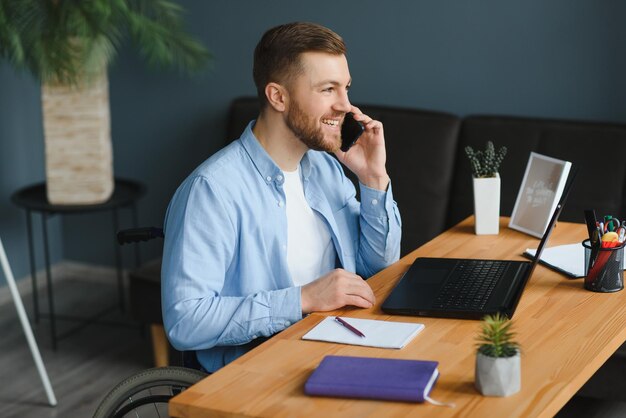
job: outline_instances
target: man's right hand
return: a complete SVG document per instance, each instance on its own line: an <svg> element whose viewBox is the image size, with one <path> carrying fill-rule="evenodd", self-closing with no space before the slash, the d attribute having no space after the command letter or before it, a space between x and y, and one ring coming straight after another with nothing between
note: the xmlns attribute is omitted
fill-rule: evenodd
<svg viewBox="0 0 626 418"><path fill-rule="evenodd" d="M375 297L372 290L365 280L359 276L342 269L336 269L301 288L301 296L302 312L306 314L315 311L329 311L341 308L349 305L364 308L371 308L375 302Z"/></svg>

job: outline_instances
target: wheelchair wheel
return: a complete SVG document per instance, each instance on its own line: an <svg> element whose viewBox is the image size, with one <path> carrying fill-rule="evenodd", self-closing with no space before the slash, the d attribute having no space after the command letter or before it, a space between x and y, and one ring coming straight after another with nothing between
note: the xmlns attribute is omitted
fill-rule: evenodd
<svg viewBox="0 0 626 418"><path fill-rule="evenodd" d="M179 367L163 367L145 370L129 377L120 383L106 395L94 414L94 418L150 417L168 417L167 403L171 398L207 376L207 374L197 370Z"/></svg>

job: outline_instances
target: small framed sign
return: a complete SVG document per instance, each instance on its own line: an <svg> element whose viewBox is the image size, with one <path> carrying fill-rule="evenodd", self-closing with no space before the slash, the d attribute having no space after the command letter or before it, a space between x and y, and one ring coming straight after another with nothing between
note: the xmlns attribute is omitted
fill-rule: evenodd
<svg viewBox="0 0 626 418"><path fill-rule="evenodd" d="M551 215L559 201L561 195L571 167L571 163L536 153L531 152L523 179L509 223L509 227L539 238L542 237L548 225Z"/></svg>

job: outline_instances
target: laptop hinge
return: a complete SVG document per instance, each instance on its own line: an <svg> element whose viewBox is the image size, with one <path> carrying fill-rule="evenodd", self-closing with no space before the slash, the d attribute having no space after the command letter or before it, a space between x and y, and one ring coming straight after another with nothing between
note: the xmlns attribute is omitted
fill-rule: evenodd
<svg viewBox="0 0 626 418"><path fill-rule="evenodd" d="M519 265L513 277L513 283L510 285L508 287L507 293L504 299L502 307L506 309L512 309L513 298L517 295L521 298L521 291L520 287L524 287L524 280L527 278L528 270L530 267L530 263L524 263Z"/></svg>

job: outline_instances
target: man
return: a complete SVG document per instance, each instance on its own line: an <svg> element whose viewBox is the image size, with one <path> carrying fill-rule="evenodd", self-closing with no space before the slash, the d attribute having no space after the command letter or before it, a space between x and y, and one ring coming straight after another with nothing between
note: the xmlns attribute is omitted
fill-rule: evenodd
<svg viewBox="0 0 626 418"><path fill-rule="evenodd" d="M211 373L258 344L259 338L274 335L313 311L328 311L347 306L369 308L376 302L372 290L362 278L371 276L399 258L401 221L385 167L386 156L382 124L363 114L347 99L351 80L342 39L329 29L310 23L294 23L276 27L265 33L255 50L253 74L262 106L258 119L250 123L240 138L205 161L181 184L170 203L166 216L162 282L163 315L168 338L177 349L196 350L199 363ZM355 119L364 123L365 131L348 153L340 151L340 127L347 112L355 112ZM356 200L354 186L345 176L339 163L328 153L332 153L360 178L361 204Z"/></svg>

